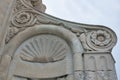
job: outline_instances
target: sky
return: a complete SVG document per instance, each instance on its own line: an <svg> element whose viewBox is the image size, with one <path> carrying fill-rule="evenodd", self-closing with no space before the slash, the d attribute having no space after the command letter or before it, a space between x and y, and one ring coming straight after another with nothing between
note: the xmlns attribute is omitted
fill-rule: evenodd
<svg viewBox="0 0 120 80"><path fill-rule="evenodd" d="M47 7L46 13L54 16L59 18L71 21L76 22L88 24L92 24L103 25L108 27L114 30L117 35L118 39L117 44L114 48L112 52L114 58L116 62L115 67L116 65L116 70L118 78L118 80L120 80L120 52L119 54L120 46L120 0L43 0L43 2Z"/></svg>

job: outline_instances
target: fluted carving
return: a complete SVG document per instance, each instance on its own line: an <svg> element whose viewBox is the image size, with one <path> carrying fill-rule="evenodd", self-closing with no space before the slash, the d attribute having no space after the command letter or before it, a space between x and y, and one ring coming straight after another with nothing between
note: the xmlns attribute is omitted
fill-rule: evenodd
<svg viewBox="0 0 120 80"><path fill-rule="evenodd" d="M68 47L64 40L63 40L58 37L51 35L39 35L41 36L37 36L32 38L28 40L22 45L21 46L19 52L20 50L20 55L21 59L26 61L33 62L41 62L39 63L53 62L61 60L65 58L66 54L67 52L68 54Z"/></svg>

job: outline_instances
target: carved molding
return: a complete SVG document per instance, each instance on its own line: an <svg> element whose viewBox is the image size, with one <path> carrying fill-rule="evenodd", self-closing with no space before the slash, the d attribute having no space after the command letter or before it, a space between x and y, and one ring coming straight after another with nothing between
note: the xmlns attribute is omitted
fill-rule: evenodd
<svg viewBox="0 0 120 80"><path fill-rule="evenodd" d="M6 43L6 44L16 35L22 31L23 31L29 27L33 27L35 25L48 24L57 25L61 27L62 26L67 29L71 30L80 40L82 43L85 50L86 51L111 51L112 47L113 48L117 41L116 41L117 39L115 34L112 30L107 28L103 26L93 25L89 25L77 23L67 21L59 19L44 13L39 12L39 10L36 10L32 5L30 1L26 0L16 0L16 4L14 8L13 6L13 12L11 16L9 28L7 29L9 29L7 33L6 40L5 39ZM38 0L34 0L36 1L38 1ZM33 1L35 1L33 0L31 0Z"/></svg>

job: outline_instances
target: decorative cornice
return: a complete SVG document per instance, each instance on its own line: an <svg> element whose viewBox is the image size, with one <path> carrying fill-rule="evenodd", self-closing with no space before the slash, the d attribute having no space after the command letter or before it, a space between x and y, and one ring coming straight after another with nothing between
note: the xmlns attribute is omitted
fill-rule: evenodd
<svg viewBox="0 0 120 80"><path fill-rule="evenodd" d="M94 25L90 25L78 23L74 23L74 22L67 21L54 17L42 12L41 11L36 9L35 6L31 6L34 4L30 4L30 1L35 1L33 0L16 0L15 5L12 10L13 10L12 13L10 20L9 26L7 34L5 41L6 41L6 44L16 35L22 31L23 31L29 27L33 27L34 25L49 24L55 25L62 26L67 29L71 30L72 32L76 34L76 35L80 40L82 43L85 50L86 51L111 51L111 50L114 46L116 44L117 40L116 34L110 29L104 26Z"/></svg>

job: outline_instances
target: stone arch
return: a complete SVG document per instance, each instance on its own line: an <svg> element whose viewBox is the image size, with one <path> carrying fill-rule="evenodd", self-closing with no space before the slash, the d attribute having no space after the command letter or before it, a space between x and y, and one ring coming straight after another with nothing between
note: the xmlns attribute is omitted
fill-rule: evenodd
<svg viewBox="0 0 120 80"><path fill-rule="evenodd" d="M74 71L78 70L82 70L82 66L83 66L82 62L82 58L81 54L83 53L83 48L79 40L76 36L75 34L74 34L70 31L66 29L61 26L51 25L37 25L33 27L31 27L29 28L15 36L7 45L8 46L6 46L4 51L5 55L9 55L9 56L13 57L16 50L20 45L22 43L29 38L35 36L35 35L46 34L53 34L58 36L62 38L68 42L68 44L71 48L73 53L74 53L73 57L74 61L73 59L74 63L73 61L74 65L73 64L74 68Z"/></svg>
<svg viewBox="0 0 120 80"><path fill-rule="evenodd" d="M49 25L37 25L33 27L31 27L29 28L15 36L11 41L7 44L6 49L4 53L6 53L10 51L11 53L8 54L11 56L12 56L14 52L21 43L27 39L31 37L37 35L46 33L44 34L54 34L61 37L67 41L71 48L74 54L75 53L83 53L83 49L82 45L79 40L76 36L75 34L74 34L70 31L66 29L61 26Z"/></svg>

